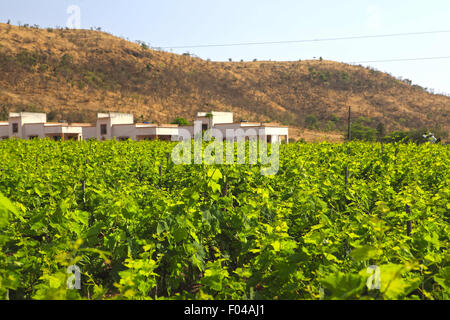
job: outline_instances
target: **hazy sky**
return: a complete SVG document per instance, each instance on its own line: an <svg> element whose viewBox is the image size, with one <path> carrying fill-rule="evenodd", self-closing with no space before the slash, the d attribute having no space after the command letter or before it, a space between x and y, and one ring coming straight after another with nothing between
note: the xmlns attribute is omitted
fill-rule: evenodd
<svg viewBox="0 0 450 320"><path fill-rule="evenodd" d="M100 27L107 32L133 40L142 40L155 47L252 42L282 41L367 35L446 30L450 30L450 0L372 0L312 1L290 0L239 0L208 0L159 0L94 0L0 0L0 22L6 22L9 18L12 24L37 24L42 27L65 26L71 14L66 12L71 5L79 6L81 28ZM303 60L315 57L344 62L450 56L450 33L373 39L333 41L307 43L185 49L173 49L175 53L191 52L203 58L221 61L230 59L237 60ZM372 63L368 64L379 70L410 79L415 83L442 92L450 93L450 59L438 60Z"/></svg>

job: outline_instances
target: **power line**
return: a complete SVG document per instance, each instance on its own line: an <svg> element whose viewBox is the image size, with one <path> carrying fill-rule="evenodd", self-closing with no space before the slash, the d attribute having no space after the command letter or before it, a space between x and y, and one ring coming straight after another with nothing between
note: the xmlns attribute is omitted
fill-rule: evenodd
<svg viewBox="0 0 450 320"><path fill-rule="evenodd" d="M393 62L412 61L429 60L433 60L450 59L450 56L444 56L440 57L431 57L413 58L393 59L379 60L365 61L351 62L348 64L353 64L372 63Z"/></svg>
<svg viewBox="0 0 450 320"><path fill-rule="evenodd" d="M161 47L161 49L184 49L195 48L218 47L246 46L255 45L260 45L283 44L303 43L314 42L333 41L346 40L355 40L360 39L379 38L394 37L405 36L422 35L433 34L446 33L450 33L450 30L441 30L439 31L418 32L410 33L402 33L388 34L374 35L352 36L329 38L308 39L302 40L283 41L261 42L234 43L224 44L217 44L195 45L178 46L166 47Z"/></svg>

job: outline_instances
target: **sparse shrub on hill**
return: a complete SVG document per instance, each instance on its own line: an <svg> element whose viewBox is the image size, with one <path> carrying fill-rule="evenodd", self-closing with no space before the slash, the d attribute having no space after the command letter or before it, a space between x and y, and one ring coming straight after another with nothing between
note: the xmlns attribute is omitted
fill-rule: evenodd
<svg viewBox="0 0 450 320"><path fill-rule="evenodd" d="M0 121L7 121L9 116L9 110L7 104L2 104L0 107Z"/></svg>
<svg viewBox="0 0 450 320"><path fill-rule="evenodd" d="M337 115L333 114L330 116L330 121L334 122L336 124L340 121L339 117Z"/></svg>
<svg viewBox="0 0 450 320"><path fill-rule="evenodd" d="M316 116L314 115L308 115L305 119L305 124L307 128L312 129L317 128L318 122L318 120Z"/></svg>
<svg viewBox="0 0 450 320"><path fill-rule="evenodd" d="M38 68L38 71L42 73L46 72L49 68L50 67L46 64L40 64Z"/></svg>
<svg viewBox="0 0 450 320"><path fill-rule="evenodd" d="M140 45L142 49L146 50L150 48L149 47L144 41L137 40L136 43Z"/></svg>
<svg viewBox="0 0 450 320"><path fill-rule="evenodd" d="M336 130L336 123L330 120L330 121L327 122L326 129L328 131L332 131Z"/></svg>
<svg viewBox="0 0 450 320"><path fill-rule="evenodd" d="M19 65L28 70L32 70L30 69L35 66L39 61L39 54L36 52L31 52L27 50L22 50L16 57L17 61Z"/></svg>

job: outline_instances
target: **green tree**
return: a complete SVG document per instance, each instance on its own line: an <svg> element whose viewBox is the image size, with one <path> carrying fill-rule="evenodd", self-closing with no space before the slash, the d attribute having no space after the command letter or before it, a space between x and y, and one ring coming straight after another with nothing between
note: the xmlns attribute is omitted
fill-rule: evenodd
<svg viewBox="0 0 450 320"><path fill-rule="evenodd" d="M352 124L351 130L351 134L352 140L373 141L375 141L377 136L377 130L370 127L366 126L360 122L354 122L356 123Z"/></svg>
<svg viewBox="0 0 450 320"><path fill-rule="evenodd" d="M377 132L378 140L380 140L384 138L385 134L385 127L384 123L380 122L379 122L376 128Z"/></svg>
<svg viewBox="0 0 450 320"><path fill-rule="evenodd" d="M185 118L179 117L180 118L176 118L172 123L172 124L176 124L182 126L189 126L190 124Z"/></svg>
<svg viewBox="0 0 450 320"><path fill-rule="evenodd" d="M338 116L334 114L333 113L330 117L330 121L334 122L335 123L339 122L339 120L340 120Z"/></svg>
<svg viewBox="0 0 450 320"><path fill-rule="evenodd" d="M317 127L318 120L316 116L314 115L308 115L305 119L305 123L307 127L307 128L312 129Z"/></svg>

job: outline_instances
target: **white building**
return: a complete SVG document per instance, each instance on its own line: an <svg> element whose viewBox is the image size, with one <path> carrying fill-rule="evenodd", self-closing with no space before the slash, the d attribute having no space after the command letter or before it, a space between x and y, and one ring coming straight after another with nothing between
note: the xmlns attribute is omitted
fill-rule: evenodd
<svg viewBox="0 0 450 320"><path fill-rule="evenodd" d="M153 140L176 141L180 140L179 129L185 129L194 135L194 126L179 127L178 125L168 124L161 125L146 123L135 123L132 114L110 112L106 113L98 113L96 124L78 123L48 123L46 114L21 112L22 113L10 113L8 122L0 122L0 140L11 138L31 139L36 138L48 138L56 140L88 140L94 138L100 140L116 139L121 140ZM222 132L225 140L228 130L235 131L239 129L248 137L262 134L268 142L283 141L288 143L289 137L288 127L265 123L245 122L233 123L233 113L227 112L199 112L195 120L201 122L203 131L209 129L217 129Z"/></svg>
<svg viewBox="0 0 450 320"><path fill-rule="evenodd" d="M0 122L0 139L17 138L25 139L42 138L40 139L49 138L55 140L88 140L92 138L100 140L106 140L115 138L119 140L155 140L157 139L170 141L174 137L178 136L178 126L169 124L165 125L161 125L146 123L134 123L134 119L132 114L117 113L98 113L96 124L80 123L73 123L69 124L64 122L56 123L47 122L46 114L42 113L31 113L24 112L20 113L10 113L8 122Z"/></svg>
<svg viewBox="0 0 450 320"><path fill-rule="evenodd" d="M265 140L270 143L273 142L280 142L284 141L288 144L289 140L289 127L271 123L249 122L233 122L233 113L229 112L211 112L207 113L203 112L199 112L197 115L196 121L201 122L201 130L204 131L210 129L216 129L220 131L224 140L236 140L237 135L244 136L247 140L252 137L258 137ZM194 135L194 126L180 126L180 129L188 130L192 137ZM180 136L178 140L182 139Z"/></svg>

